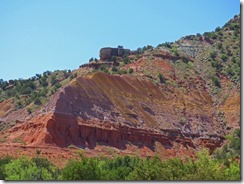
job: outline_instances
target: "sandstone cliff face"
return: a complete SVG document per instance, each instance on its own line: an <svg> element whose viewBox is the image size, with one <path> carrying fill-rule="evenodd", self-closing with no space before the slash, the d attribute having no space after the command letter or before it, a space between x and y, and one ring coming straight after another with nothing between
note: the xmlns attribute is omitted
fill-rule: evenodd
<svg viewBox="0 0 244 184"><path fill-rule="evenodd" d="M91 121L95 120L100 121L106 121L115 124L127 125L133 127L171 129L182 127L182 131L185 133L205 133L214 133L214 128L211 114L212 102L211 98L206 91L193 90L188 94L183 94L179 91L175 90L174 91L170 90L160 89L160 87L148 81L143 81L127 76L113 76L102 73L97 73L85 78L79 78L66 87L59 91L45 108L46 113L52 111L58 113L76 116L86 121ZM205 129L203 126L200 131L198 125L205 125Z"/></svg>
<svg viewBox="0 0 244 184"><path fill-rule="evenodd" d="M174 149L174 144L178 143L186 149L191 148L197 148L201 146L207 147L213 150L216 146L220 146L224 137L217 135L211 112L212 102L211 98L206 91L197 92L193 91L187 95L176 91L162 89L158 86L148 81L144 81L128 76L113 76L102 73L96 73L84 78L80 77L75 80L69 85L57 92L39 115L9 130L6 134L9 134L9 142L21 138L28 145L50 145L64 147L71 145L82 147L94 148L98 145L111 146L121 149L126 149L128 144L132 144L141 147L147 147L155 152L155 142L161 143L165 149Z"/></svg>
<svg viewBox="0 0 244 184"><path fill-rule="evenodd" d="M153 130L129 127L130 126L124 126L113 124L107 122L93 121L85 121L74 116L56 113L52 114L41 115L21 125L15 127L6 132L10 134L9 139L12 140L21 139L26 144L30 146L46 146L44 145L56 146L64 148L70 145L76 145L77 147L93 149L98 145L109 146L115 147L121 150L125 150L130 143L140 148L146 147L154 152L155 150L156 143L160 143L166 150L175 150L175 144L181 145L185 149L195 149L201 147L206 147L213 151L216 147L220 146L224 138L216 135L212 135L204 138L197 134L183 134L179 129L157 130Z"/></svg>

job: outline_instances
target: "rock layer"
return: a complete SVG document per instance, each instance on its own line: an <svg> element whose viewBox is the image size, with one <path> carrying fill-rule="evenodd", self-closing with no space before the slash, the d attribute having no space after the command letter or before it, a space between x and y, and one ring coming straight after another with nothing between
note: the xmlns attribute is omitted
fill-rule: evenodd
<svg viewBox="0 0 244 184"><path fill-rule="evenodd" d="M174 143L178 143L186 148L198 148L202 146L210 149L211 150L221 145L224 137L213 135L204 138L196 134L183 134L179 129L157 130L143 129L113 124L106 122L99 122L85 121L74 116L55 113L53 114L49 114L41 115L31 120L8 131L10 139L13 140L20 138L29 146L33 146L48 145L62 147L64 148L74 144L77 147L94 149L97 145L112 146L122 150L126 149L128 144L132 144L140 148L146 147L154 151L156 142L161 143L165 149L174 149Z"/></svg>
<svg viewBox="0 0 244 184"><path fill-rule="evenodd" d="M139 147L147 147L155 152L155 143L158 142L162 144L165 149L174 149L174 143L179 144L186 148L197 148L201 146L207 147L212 150L216 147L222 145L223 137L217 135L214 129L214 124L211 112L212 102L211 98L206 91L193 91L188 95L177 92L177 90L163 89L149 81L142 81L138 79L127 76L113 76L102 73L96 73L84 78L80 77L75 80L69 85L57 92L39 115L22 124L18 125L6 132L9 136L10 141L21 139L26 145L52 145L62 147L73 145L80 147L94 148L98 145L111 146L121 149L126 149L128 144L132 144Z"/></svg>

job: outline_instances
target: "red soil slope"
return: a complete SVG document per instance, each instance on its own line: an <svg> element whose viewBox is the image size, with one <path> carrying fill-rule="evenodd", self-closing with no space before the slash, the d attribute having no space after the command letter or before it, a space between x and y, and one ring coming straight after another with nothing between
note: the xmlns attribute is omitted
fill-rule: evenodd
<svg viewBox="0 0 244 184"><path fill-rule="evenodd" d="M96 73L85 78L78 78L55 94L51 100L38 115L8 130L0 135L1 139L5 139L3 146L12 145L25 147L25 149L37 149L40 145L43 149L48 147L65 148L74 145L81 148L85 148L91 150L101 150L101 147L112 147L121 150L120 154L129 153L134 154L132 150L137 149L146 156L159 152L163 157L174 156L179 154L186 155L192 155L193 150L203 147L208 147L211 151L216 147L221 145L224 138L217 134L217 129L214 123L211 112L212 108L212 102L211 98L203 87L201 91L193 90L188 94L180 93L177 89L163 88L150 82L141 80L127 76L113 76L102 73ZM188 118L186 122L184 118Z"/></svg>

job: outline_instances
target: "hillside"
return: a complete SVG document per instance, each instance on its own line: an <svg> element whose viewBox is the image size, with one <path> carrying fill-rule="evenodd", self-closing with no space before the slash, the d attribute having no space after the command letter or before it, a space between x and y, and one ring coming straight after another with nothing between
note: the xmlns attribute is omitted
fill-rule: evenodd
<svg viewBox="0 0 244 184"><path fill-rule="evenodd" d="M30 79L24 80L0 81L0 139L1 155L8 154L13 154L13 150L19 153L28 155L35 154L36 149L43 149L42 154L51 159L58 161L75 156L76 150L82 150L86 154L92 156L117 154L122 155L128 155L151 156L157 154L162 158L180 156L193 156L196 151L206 147L212 152L225 143L225 136L240 128L240 16L236 16L221 28L217 27L215 31L202 34L186 36L173 43L163 43L154 48L150 46L146 46L121 57L113 57L111 61L94 60L73 71L65 71L45 72Z"/></svg>

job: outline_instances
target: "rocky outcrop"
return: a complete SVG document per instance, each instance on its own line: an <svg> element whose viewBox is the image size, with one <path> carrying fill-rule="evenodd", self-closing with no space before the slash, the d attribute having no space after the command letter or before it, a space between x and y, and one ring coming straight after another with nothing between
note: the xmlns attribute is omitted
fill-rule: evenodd
<svg viewBox="0 0 244 184"><path fill-rule="evenodd" d="M100 60L111 60L111 59L113 56L118 57L122 57L124 55L130 54L131 51L128 49L119 48L115 48L105 47L106 48L102 48L100 51Z"/></svg>
<svg viewBox="0 0 244 184"><path fill-rule="evenodd" d="M161 143L165 149L174 149L174 144L177 143L186 148L197 148L201 146L209 148L211 150L221 145L223 137L215 135L215 136L204 137L194 134L184 134L178 129L157 130L136 128L114 124L108 122L92 121L86 121L71 115L55 113L49 114L41 115L34 119L25 123L24 125L20 125L8 131L12 140L21 137L24 143L32 146L49 145L56 146L64 148L73 145L84 148L86 147L92 149L96 147L96 145L112 146L122 150L126 149L128 144L132 144L138 147L138 148L147 147L153 151L155 151L155 143Z"/></svg>

